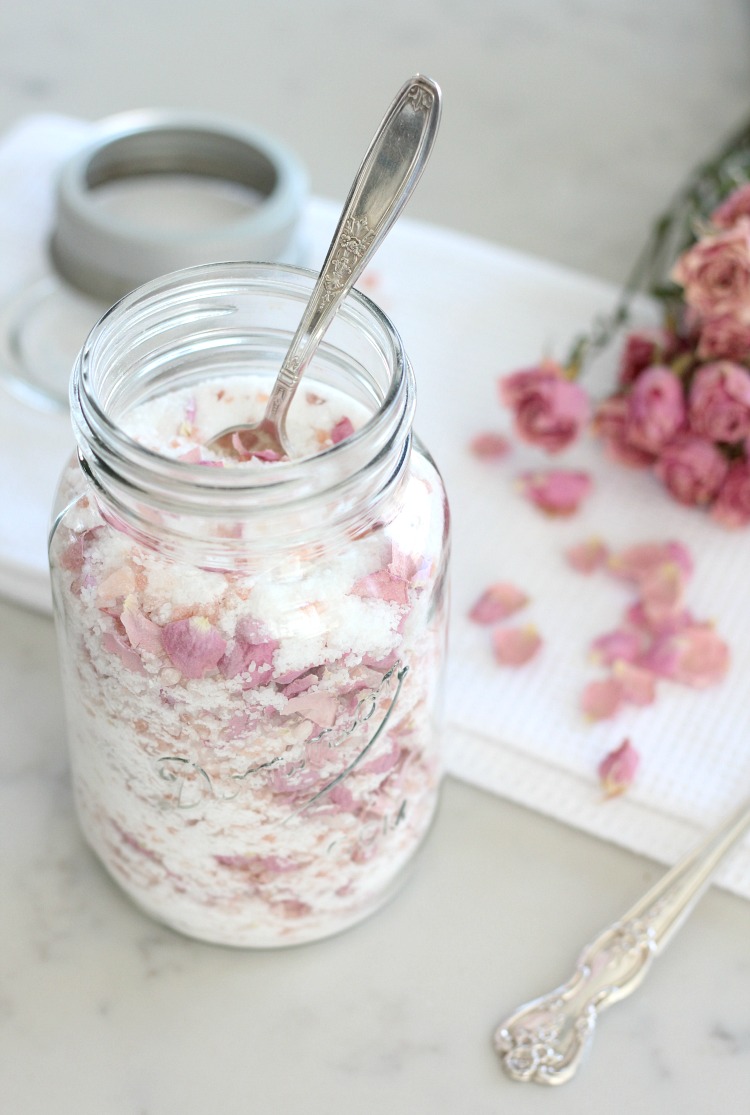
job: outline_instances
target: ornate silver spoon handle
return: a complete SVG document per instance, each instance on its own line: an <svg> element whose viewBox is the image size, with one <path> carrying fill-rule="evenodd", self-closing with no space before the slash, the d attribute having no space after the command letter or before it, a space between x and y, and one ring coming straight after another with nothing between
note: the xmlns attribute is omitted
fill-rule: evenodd
<svg viewBox="0 0 750 1115"><path fill-rule="evenodd" d="M379 246L413 192L427 163L438 129L441 107L440 87L428 77L417 74L402 86L381 123L369 147L352 185L314 289L283 363L267 408L267 417L281 426L300 377L341 302Z"/></svg>
<svg viewBox="0 0 750 1115"><path fill-rule="evenodd" d="M750 826L750 800L718 826L656 883L621 919L608 928L583 950L571 979L553 991L522 1006L495 1030L494 1045L509 1076L520 1082L532 1081L550 1085L561 1084L574 1076L592 1040L599 1012L631 994L640 984L654 957L661 951L682 924L711 882L711 877L723 856L737 843Z"/></svg>

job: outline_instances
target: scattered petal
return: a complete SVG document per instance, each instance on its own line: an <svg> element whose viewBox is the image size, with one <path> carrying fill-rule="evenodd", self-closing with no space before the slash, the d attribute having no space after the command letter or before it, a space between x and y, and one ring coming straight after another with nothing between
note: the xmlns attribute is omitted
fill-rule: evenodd
<svg viewBox="0 0 750 1115"><path fill-rule="evenodd" d="M619 628L595 638L591 645L593 660L599 664L609 666L618 661L634 663L640 658L644 648L644 639L642 634L630 628Z"/></svg>
<svg viewBox="0 0 750 1115"><path fill-rule="evenodd" d="M581 698L581 707L588 718L597 721L613 717L620 708L624 700L623 685L616 677L608 677L590 682L585 688Z"/></svg>
<svg viewBox="0 0 750 1115"><path fill-rule="evenodd" d="M569 565L578 572L585 574L592 573L605 565L609 553L605 544L599 538L593 538L568 548L565 552L565 557Z"/></svg>
<svg viewBox="0 0 750 1115"><path fill-rule="evenodd" d="M145 671L140 656L132 647L128 645L122 637L107 631L102 638L102 646L107 651L116 654L127 670L144 675Z"/></svg>
<svg viewBox="0 0 750 1115"><path fill-rule="evenodd" d="M492 634L492 643L495 660L501 665L518 666L526 664L537 654L542 645L542 640L536 629L532 625L523 627L497 627Z"/></svg>
<svg viewBox="0 0 750 1115"><path fill-rule="evenodd" d="M606 797L616 796L627 790L633 782L639 766L640 758L638 751L633 747L629 740L625 739L618 748L608 753L600 763L598 767L598 774Z"/></svg>
<svg viewBox="0 0 750 1115"><path fill-rule="evenodd" d="M185 677L196 679L201 678L209 671L215 668L224 655L226 648L226 641L204 616L195 616L190 618L173 622L164 626L162 635L164 648L173 664L179 669Z"/></svg>
<svg viewBox="0 0 750 1115"><path fill-rule="evenodd" d="M611 555L607 561L608 568L614 575L637 584L654 571L666 563L675 564L688 579L693 573L693 559L687 547L682 543L670 540L666 542L654 542L638 543Z"/></svg>
<svg viewBox="0 0 750 1115"><path fill-rule="evenodd" d="M640 706L645 706L654 702L656 695L656 677L652 672L645 668L623 660L618 660L613 665L613 675L620 684L622 693L622 698L626 702Z"/></svg>
<svg viewBox="0 0 750 1115"><path fill-rule="evenodd" d="M511 443L509 439L500 433L492 432L484 432L475 436L469 444L469 451L479 459L489 461L502 459L508 455L511 449Z"/></svg>
<svg viewBox="0 0 750 1115"><path fill-rule="evenodd" d="M523 496L545 513L551 516L568 516L574 514L582 501L592 490L593 484L590 476L586 472L565 470L552 470L524 473L519 476Z"/></svg>
<svg viewBox="0 0 750 1115"><path fill-rule="evenodd" d="M710 625L697 625L687 629L675 636L676 659L672 676L675 681L697 688L705 688L722 680L728 671L730 660L729 649L727 645Z"/></svg>
<svg viewBox="0 0 750 1115"><path fill-rule="evenodd" d="M484 591L469 612L469 618L479 624L486 625L499 622L523 608L529 601L528 595L520 589L510 583L503 582L492 585Z"/></svg>

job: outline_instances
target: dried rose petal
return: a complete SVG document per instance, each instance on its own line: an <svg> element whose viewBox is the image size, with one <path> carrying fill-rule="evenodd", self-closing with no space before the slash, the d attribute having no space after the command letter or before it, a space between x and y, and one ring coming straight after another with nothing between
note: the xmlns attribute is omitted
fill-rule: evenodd
<svg viewBox="0 0 750 1115"><path fill-rule="evenodd" d="M645 575L639 584L639 594L645 617L651 628L656 630L668 623L671 617L682 614L685 585L684 573L676 563L664 563Z"/></svg>
<svg viewBox="0 0 750 1115"><path fill-rule="evenodd" d="M608 753L600 763L598 767L598 775L607 798L623 793L633 783L640 761L639 753L626 738L618 748Z"/></svg>
<svg viewBox="0 0 750 1115"><path fill-rule="evenodd" d="M617 661L622 661L634 663L639 659L644 647L644 636L637 631L629 628L619 628L609 632L605 633L594 640L591 645L593 660L600 664L608 666Z"/></svg>
<svg viewBox="0 0 750 1115"><path fill-rule="evenodd" d="M623 701L640 706L650 705L656 698L656 678L653 672L645 668L623 660L618 660L613 665L613 676L620 683Z"/></svg>
<svg viewBox="0 0 750 1115"><path fill-rule="evenodd" d="M606 563L609 551L605 544L598 538L593 538L568 548L565 552L565 557L569 565L578 572L585 574L589 574L600 568Z"/></svg>
<svg viewBox="0 0 750 1115"><path fill-rule="evenodd" d="M693 572L693 559L687 547L682 543L671 540L666 542L654 542L638 543L611 555L608 560L608 568L614 575L637 584L645 577L661 566L666 563L677 565L687 579Z"/></svg>
<svg viewBox="0 0 750 1115"><path fill-rule="evenodd" d="M592 490L593 484L590 476L586 472L565 470L550 470L524 473L519 477L522 495L549 516L569 516L576 512L581 502Z"/></svg>
<svg viewBox="0 0 750 1115"><path fill-rule="evenodd" d="M351 591L355 595L365 598L373 598L404 605L408 603L408 584L399 577L394 577L388 569L382 569L375 573L367 575L356 582Z"/></svg>
<svg viewBox="0 0 750 1115"><path fill-rule="evenodd" d="M162 649L162 630L160 626L152 621L140 611L136 598L132 595L125 598L120 618L129 640L132 646L137 649L142 649L154 654L160 653Z"/></svg>
<svg viewBox="0 0 750 1115"><path fill-rule="evenodd" d="M334 445L339 443L351 436L354 432L354 427L351 421L348 417L344 416L334 425L330 433L330 439Z"/></svg>
<svg viewBox="0 0 750 1115"><path fill-rule="evenodd" d="M144 675L145 671L139 654L128 645L122 637L107 631L102 638L102 645L105 650L117 655L127 670Z"/></svg>
<svg viewBox="0 0 750 1115"><path fill-rule="evenodd" d="M287 703L287 711L292 712L300 712L320 727L332 727L335 723L338 706L337 700L333 695L323 692L305 692L290 699Z"/></svg>
<svg viewBox="0 0 750 1115"><path fill-rule="evenodd" d="M518 666L526 664L537 654L542 645L542 640L536 629L532 625L523 627L497 627L492 634L492 643L495 660L501 665Z"/></svg>
<svg viewBox="0 0 750 1115"><path fill-rule="evenodd" d="M164 648L173 664L188 678L200 678L218 665L226 650L226 641L204 616L195 616L190 618L173 622L164 626L162 635Z"/></svg>
<svg viewBox="0 0 750 1115"><path fill-rule="evenodd" d="M507 456L511 449L511 443L509 439L501 434L494 432L484 432L475 436L469 443L469 451L480 460L499 460Z"/></svg>
<svg viewBox="0 0 750 1115"><path fill-rule="evenodd" d="M592 681L585 688L581 697L581 707L587 717L593 720L610 719L619 710L624 700L623 687L620 681L614 677L608 677L603 679Z"/></svg>
<svg viewBox="0 0 750 1115"><path fill-rule="evenodd" d="M99 585L97 591L97 599L100 604L113 601L127 596L135 590L135 577L131 566L123 566L110 573Z"/></svg>
<svg viewBox="0 0 750 1115"><path fill-rule="evenodd" d="M671 677L676 681L697 688L704 688L723 680L728 670L731 659L728 646L710 625L698 625L688 628L674 637L676 659Z"/></svg>
<svg viewBox="0 0 750 1115"><path fill-rule="evenodd" d="M496 623L506 618L522 608L528 603L529 599L528 595L520 589L509 583L501 582L492 585L486 589L478 599L469 612L469 618L475 622L484 625Z"/></svg>

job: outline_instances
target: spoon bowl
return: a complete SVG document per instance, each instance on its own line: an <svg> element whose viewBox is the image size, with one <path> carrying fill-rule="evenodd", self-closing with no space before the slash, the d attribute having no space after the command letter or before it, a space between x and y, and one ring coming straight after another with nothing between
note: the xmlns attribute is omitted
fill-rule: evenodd
<svg viewBox="0 0 750 1115"><path fill-rule="evenodd" d="M255 458L272 461L290 457L286 433L286 416L300 380L342 302L371 259L411 195L425 167L437 133L441 108L440 86L426 76L417 74L401 87L380 125L354 179L315 286L270 393L263 418L257 423L236 425L226 428L207 442L207 448L237 462Z"/></svg>

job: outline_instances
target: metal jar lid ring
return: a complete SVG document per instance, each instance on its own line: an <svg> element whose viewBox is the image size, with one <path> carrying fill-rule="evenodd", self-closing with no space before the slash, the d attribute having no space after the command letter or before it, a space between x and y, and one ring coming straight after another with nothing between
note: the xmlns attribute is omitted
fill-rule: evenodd
<svg viewBox="0 0 750 1115"><path fill-rule="evenodd" d="M99 137L66 162L58 179L56 224L49 244L53 265L66 281L101 301L113 301L144 282L165 273L196 264L242 260L300 262L297 231L307 191L307 175L297 158L281 144L238 123L209 115L148 110L112 117L102 123ZM237 184L259 194L258 205L237 219L221 220L196 228L153 227L117 216L97 202L96 190L110 182L158 174L196 176Z"/></svg>

